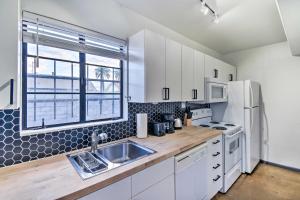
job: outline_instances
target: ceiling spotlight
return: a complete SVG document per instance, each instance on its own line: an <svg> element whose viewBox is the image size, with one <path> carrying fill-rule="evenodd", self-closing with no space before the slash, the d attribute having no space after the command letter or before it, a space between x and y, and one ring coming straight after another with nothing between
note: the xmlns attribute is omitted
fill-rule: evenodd
<svg viewBox="0 0 300 200"><path fill-rule="evenodd" d="M220 21L218 14L215 13L214 20L212 21L216 24L218 24Z"/></svg>
<svg viewBox="0 0 300 200"><path fill-rule="evenodd" d="M204 15L207 15L209 12L209 8L206 6L204 6L204 8L203 6L201 10Z"/></svg>
<svg viewBox="0 0 300 200"><path fill-rule="evenodd" d="M203 0L201 3L202 7L201 5L201 12L205 15L207 15L209 12L209 8L206 6L206 2Z"/></svg>

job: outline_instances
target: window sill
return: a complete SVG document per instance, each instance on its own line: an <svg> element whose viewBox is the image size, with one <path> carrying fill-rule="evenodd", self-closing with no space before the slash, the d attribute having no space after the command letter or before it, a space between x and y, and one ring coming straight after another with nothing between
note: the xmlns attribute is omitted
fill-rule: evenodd
<svg viewBox="0 0 300 200"><path fill-rule="evenodd" d="M97 122L84 123L80 124L68 125L60 127L48 128L36 130L21 130L20 132L20 136L29 136L31 135L44 134L59 131L69 130L71 129L84 128L93 126L97 126L102 125L116 123L128 121L128 119L126 118L121 118L123 119L105 121Z"/></svg>

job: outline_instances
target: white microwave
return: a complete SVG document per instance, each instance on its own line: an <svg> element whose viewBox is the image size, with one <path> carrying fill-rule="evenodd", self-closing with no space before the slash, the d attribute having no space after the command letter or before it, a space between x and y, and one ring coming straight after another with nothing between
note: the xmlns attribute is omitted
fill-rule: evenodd
<svg viewBox="0 0 300 200"><path fill-rule="evenodd" d="M221 82L215 79L211 78L206 78L206 102L209 103L227 102L228 98L227 87L227 83Z"/></svg>

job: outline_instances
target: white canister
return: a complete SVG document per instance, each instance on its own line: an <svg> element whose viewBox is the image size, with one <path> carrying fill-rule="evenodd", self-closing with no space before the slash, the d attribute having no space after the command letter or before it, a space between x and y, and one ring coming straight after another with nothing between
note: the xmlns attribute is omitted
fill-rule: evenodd
<svg viewBox="0 0 300 200"><path fill-rule="evenodd" d="M136 114L136 119L137 133L137 137L140 138L145 138L147 137L148 129L148 123L147 114L145 113L140 113Z"/></svg>

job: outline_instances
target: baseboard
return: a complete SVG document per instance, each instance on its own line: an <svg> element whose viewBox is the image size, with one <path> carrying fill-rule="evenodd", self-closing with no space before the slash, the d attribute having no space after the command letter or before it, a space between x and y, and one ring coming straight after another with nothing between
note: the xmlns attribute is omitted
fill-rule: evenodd
<svg viewBox="0 0 300 200"><path fill-rule="evenodd" d="M291 167L275 163L267 161L262 160L259 162L271 165L282 168L290 170L297 172L300 172L300 169L298 168Z"/></svg>

